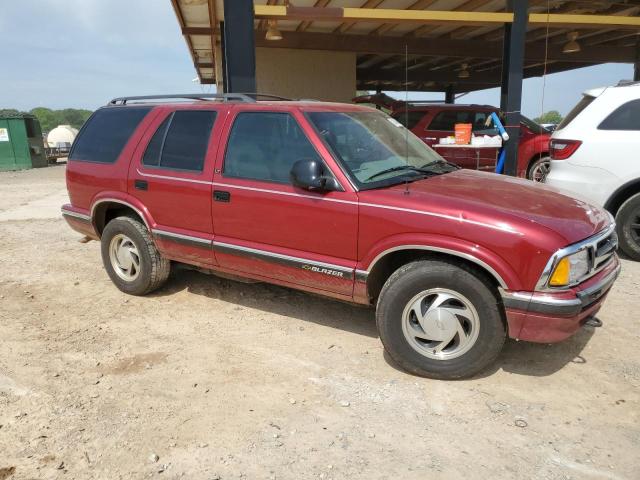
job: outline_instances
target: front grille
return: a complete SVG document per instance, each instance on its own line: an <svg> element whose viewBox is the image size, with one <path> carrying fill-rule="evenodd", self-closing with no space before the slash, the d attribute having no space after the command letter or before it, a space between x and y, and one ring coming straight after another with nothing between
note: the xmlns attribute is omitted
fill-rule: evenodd
<svg viewBox="0 0 640 480"><path fill-rule="evenodd" d="M616 233L614 230L610 235L596 244L595 248L595 252L593 265L596 272L607 266L611 260L617 248L618 242L618 238Z"/></svg>
<svg viewBox="0 0 640 480"><path fill-rule="evenodd" d="M609 236L599 241L593 248L594 253L593 260L592 276L607 266L613 259L613 255L615 254L618 247L618 235L614 230Z"/></svg>

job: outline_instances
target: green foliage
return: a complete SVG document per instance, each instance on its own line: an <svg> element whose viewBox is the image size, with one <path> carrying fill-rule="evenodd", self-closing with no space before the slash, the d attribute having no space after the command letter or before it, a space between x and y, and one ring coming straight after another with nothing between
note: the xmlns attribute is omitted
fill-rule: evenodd
<svg viewBox="0 0 640 480"><path fill-rule="evenodd" d="M53 110L42 107L38 107L31 110L30 113L36 116L40 123L43 132L47 132L60 125L70 125L78 129L79 129L92 113L90 110L78 109L73 109Z"/></svg>
<svg viewBox="0 0 640 480"><path fill-rule="evenodd" d="M549 123L554 124L559 124L563 118L561 114L555 110L543 113L541 116L535 118L534 121L540 124L545 124Z"/></svg>
<svg viewBox="0 0 640 480"><path fill-rule="evenodd" d="M28 113L24 112L14 109L0 109L0 117L21 117L25 115L28 115Z"/></svg>

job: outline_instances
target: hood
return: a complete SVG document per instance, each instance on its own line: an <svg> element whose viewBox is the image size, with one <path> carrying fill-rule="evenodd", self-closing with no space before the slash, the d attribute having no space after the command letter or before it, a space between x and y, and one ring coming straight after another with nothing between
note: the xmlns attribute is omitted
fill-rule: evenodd
<svg viewBox="0 0 640 480"><path fill-rule="evenodd" d="M549 230L560 236L566 245L575 243L597 233L610 224L610 216L606 211L547 186L520 179L490 173L467 170L458 170L454 172L425 179L408 184L409 195L405 193L407 187L403 184L388 188L368 191L378 197L377 201L384 202L412 209L429 211L467 219L525 232L530 228L532 222Z"/></svg>

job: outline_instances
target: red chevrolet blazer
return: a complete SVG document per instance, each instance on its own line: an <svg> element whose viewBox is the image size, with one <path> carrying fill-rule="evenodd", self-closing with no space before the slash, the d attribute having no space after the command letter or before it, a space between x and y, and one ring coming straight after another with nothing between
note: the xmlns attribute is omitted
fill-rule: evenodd
<svg viewBox="0 0 640 480"><path fill-rule="evenodd" d="M277 100L245 95L182 95L177 102L165 97L132 97L116 99L94 113L82 128L69 155L67 183L71 203L62 207L63 216L75 231L101 242L102 260L108 274L119 290L141 296L163 286L173 264L185 264L209 273L268 282L375 307L380 339L393 359L411 373L449 380L474 375L496 359L507 336L540 343L564 340L597 313L619 272L614 222L607 212L529 181L462 169L448 163L391 117L373 109L347 104Z"/></svg>

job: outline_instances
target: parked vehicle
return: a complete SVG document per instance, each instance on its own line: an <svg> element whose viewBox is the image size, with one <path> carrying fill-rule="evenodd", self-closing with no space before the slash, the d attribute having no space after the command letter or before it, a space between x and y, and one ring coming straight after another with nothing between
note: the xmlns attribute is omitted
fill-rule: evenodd
<svg viewBox="0 0 640 480"><path fill-rule="evenodd" d="M492 125L487 128L486 123L492 112L500 112L497 108L487 105L446 104L429 102L404 102L396 100L384 94L358 96L352 100L356 103L367 103L377 105L388 109L393 117L408 128L428 145L432 147L439 142L442 137L454 136L454 124L459 123L472 124L472 133L477 136L482 135L499 136L498 130ZM540 182L548 170L549 160L549 141L551 132L528 118L521 115L517 176ZM481 149L479 159L471 152L460 148L438 148L438 152L448 161L465 168L495 171L498 149Z"/></svg>
<svg viewBox="0 0 640 480"><path fill-rule="evenodd" d="M640 261L640 164L637 159L640 148L640 83L622 83L617 86L596 89L585 92L582 98L553 134L551 145L552 159L550 172L545 180L547 184L567 190L605 208L616 217L618 234L621 248L629 257Z"/></svg>
<svg viewBox="0 0 640 480"><path fill-rule="evenodd" d="M552 343L569 337L598 311L619 271L613 220L607 212L527 181L461 169L449 164L396 121L380 111L356 105L295 101L260 101L248 95L186 95L194 102L160 103L170 98L136 97L117 99L93 114L81 130L69 156L67 182L71 203L61 208L69 226L91 239L100 240L103 264L113 283L124 292L141 296L161 287L169 275L171 263L187 264L204 272L263 281L376 307L376 317L381 339L390 356L409 372L436 378L459 378L473 375L495 360L507 336L523 340Z"/></svg>

